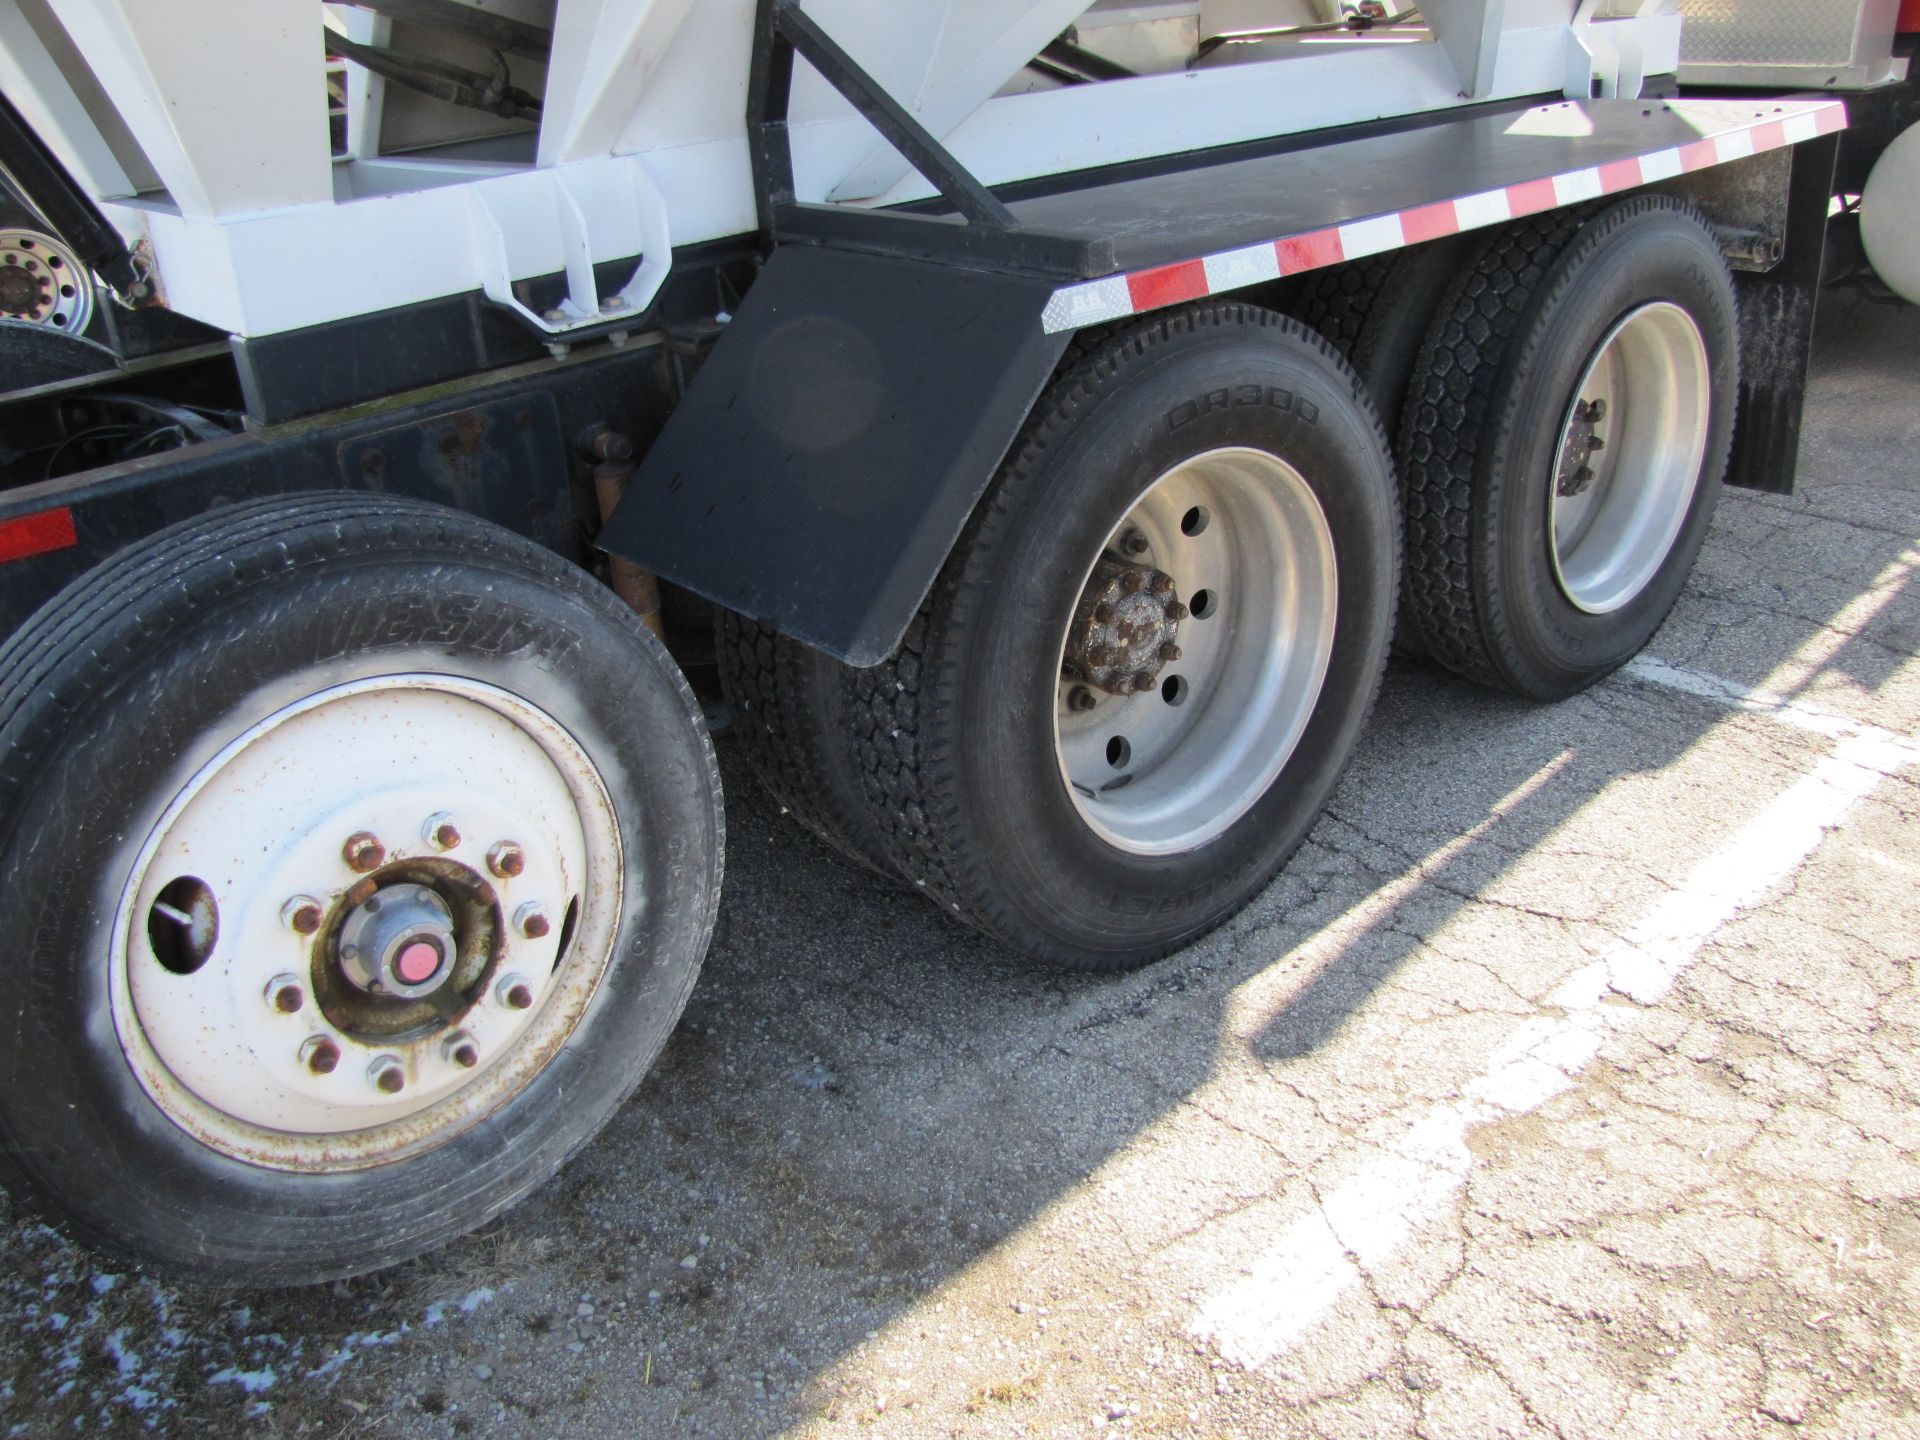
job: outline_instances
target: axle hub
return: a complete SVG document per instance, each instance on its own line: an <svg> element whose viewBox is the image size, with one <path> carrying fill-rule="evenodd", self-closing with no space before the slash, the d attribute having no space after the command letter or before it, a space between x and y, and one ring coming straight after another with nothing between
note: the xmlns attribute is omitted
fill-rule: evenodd
<svg viewBox="0 0 1920 1440"><path fill-rule="evenodd" d="M368 993L416 999L434 991L452 971L458 950L452 912L445 900L426 886L402 882L377 890L350 913L341 927L338 952L340 973L356 988Z"/></svg>
<svg viewBox="0 0 1920 1440"><path fill-rule="evenodd" d="M1068 636L1066 660L1070 671L1113 696L1152 689L1163 666L1181 658L1177 638L1179 621L1188 613L1176 596L1172 577L1148 565L1124 565L1104 556L1098 563L1076 611Z"/></svg>

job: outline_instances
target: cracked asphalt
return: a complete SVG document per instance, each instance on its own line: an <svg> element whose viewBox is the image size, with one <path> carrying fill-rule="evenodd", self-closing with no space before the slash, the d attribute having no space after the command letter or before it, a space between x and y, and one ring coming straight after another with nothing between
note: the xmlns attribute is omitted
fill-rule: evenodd
<svg viewBox="0 0 1920 1440"><path fill-rule="evenodd" d="M270 1293L187 1291L106 1266L0 1202L0 1435L250 1433L297 1436L1057 1436L1920 1436L1920 787L1920 470L1920 313L1837 296L1825 306L1797 495L1726 494L1692 585L1645 661L1569 703L1542 708L1491 695L1421 665L1396 663L1356 765L1300 856L1249 910L1206 942L1132 977L1083 981L1034 970L841 864L770 808L722 743L730 816L728 887L716 943L690 1010L656 1072L600 1139L558 1179L480 1234L400 1270L323 1289Z"/></svg>

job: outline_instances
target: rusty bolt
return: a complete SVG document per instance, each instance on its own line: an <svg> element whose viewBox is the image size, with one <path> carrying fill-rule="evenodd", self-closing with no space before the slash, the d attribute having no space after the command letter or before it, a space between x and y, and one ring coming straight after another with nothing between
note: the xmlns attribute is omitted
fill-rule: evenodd
<svg viewBox="0 0 1920 1440"><path fill-rule="evenodd" d="M1137 556L1146 553L1149 547L1149 543L1144 535L1137 530L1131 530L1122 538L1122 547L1126 554Z"/></svg>
<svg viewBox="0 0 1920 1440"><path fill-rule="evenodd" d="M1127 572L1120 577L1120 585L1123 593L1131 594L1138 593L1143 587L1145 583L1145 578L1138 570L1132 570Z"/></svg>
<svg viewBox="0 0 1920 1440"><path fill-rule="evenodd" d="M1179 601L1172 601L1167 603L1164 609L1165 618L1169 621L1176 622L1186 618L1189 613L1188 607Z"/></svg>
<svg viewBox="0 0 1920 1440"><path fill-rule="evenodd" d="M385 858L385 848L377 838L369 832L358 832L350 837L343 846L342 855L347 864L356 872L364 874L374 870L382 864Z"/></svg>
<svg viewBox="0 0 1920 1440"><path fill-rule="evenodd" d="M1096 668L1104 667L1113 659L1110 649L1105 646L1094 646L1089 648L1086 654L1087 663Z"/></svg>
<svg viewBox="0 0 1920 1440"><path fill-rule="evenodd" d="M1138 692L1144 692L1153 689L1156 683L1152 675L1144 673L1134 675L1132 682L1132 688Z"/></svg>
<svg viewBox="0 0 1920 1440"><path fill-rule="evenodd" d="M367 1073L369 1081L384 1094L392 1095L400 1093L407 1084L405 1070L394 1056L384 1055L375 1059L369 1067Z"/></svg>
<svg viewBox="0 0 1920 1440"><path fill-rule="evenodd" d="M1107 624L1113 621L1116 613L1115 608L1111 602L1102 601L1095 606L1092 613L1095 621L1101 624Z"/></svg>
<svg viewBox="0 0 1920 1440"><path fill-rule="evenodd" d="M450 1062L466 1069L471 1069L478 1065L479 1052L474 1040L466 1032L455 1032L444 1039L441 1048L443 1057Z"/></svg>
<svg viewBox="0 0 1920 1440"><path fill-rule="evenodd" d="M545 937L550 931L550 923L544 907L537 902L529 902L520 906L515 915L515 925L522 935L529 939L539 939Z"/></svg>
<svg viewBox="0 0 1920 1440"><path fill-rule="evenodd" d="M504 977L495 988L496 999L508 1008L516 1010L530 1009L534 1001L534 993L530 984L521 976L515 974Z"/></svg>
<svg viewBox="0 0 1920 1440"><path fill-rule="evenodd" d="M1097 700L1086 686L1075 686L1069 692L1067 701L1069 710L1075 712L1084 712L1093 709Z"/></svg>
<svg viewBox="0 0 1920 1440"><path fill-rule="evenodd" d="M1608 408L1606 399L1596 399L1585 406L1581 418L1591 423L1599 423L1605 419Z"/></svg>
<svg viewBox="0 0 1920 1440"><path fill-rule="evenodd" d="M460 845L462 837L451 816L443 811L428 817L423 826L423 836L434 848L444 851L455 849Z"/></svg>
<svg viewBox="0 0 1920 1440"><path fill-rule="evenodd" d="M1163 573L1156 573L1151 582L1151 589L1156 594L1163 595L1170 594L1174 589L1175 583L1172 577Z"/></svg>
<svg viewBox="0 0 1920 1440"><path fill-rule="evenodd" d="M1606 441L1600 436L1596 434L1589 437L1586 443L1589 452L1597 452L1606 449Z"/></svg>
<svg viewBox="0 0 1920 1440"><path fill-rule="evenodd" d="M1171 663L1179 661L1182 657L1183 653L1180 647L1172 641L1168 641L1161 644L1158 650L1158 655L1161 661Z"/></svg>
<svg viewBox="0 0 1920 1440"><path fill-rule="evenodd" d="M317 931L323 917L322 907L317 900L303 895L293 897L286 902L280 914L284 924L300 935L311 935Z"/></svg>
<svg viewBox="0 0 1920 1440"><path fill-rule="evenodd" d="M360 460L360 467L367 476L377 476L384 471L386 464L386 457L380 449L372 449L365 453Z"/></svg>
<svg viewBox="0 0 1920 1440"><path fill-rule="evenodd" d="M296 1013L304 1006L304 993L295 975L282 973L269 981L264 992L268 1004L281 1013L290 1014Z"/></svg>
<svg viewBox="0 0 1920 1440"><path fill-rule="evenodd" d="M504 879L518 876L525 869L525 855L520 846L511 841L500 841L489 850L487 856L488 868L498 877Z"/></svg>
<svg viewBox="0 0 1920 1440"><path fill-rule="evenodd" d="M310 1071L317 1075L328 1075L337 1068L341 1055L338 1045L331 1039L325 1036L313 1036L303 1043L299 1052L300 1058Z"/></svg>

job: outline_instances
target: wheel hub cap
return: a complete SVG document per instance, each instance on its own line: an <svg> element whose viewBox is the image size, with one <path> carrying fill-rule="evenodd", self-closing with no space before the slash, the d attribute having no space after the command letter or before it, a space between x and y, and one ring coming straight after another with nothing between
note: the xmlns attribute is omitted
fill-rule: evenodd
<svg viewBox="0 0 1920 1440"><path fill-rule="evenodd" d="M1176 597L1174 578L1148 565L1124 565L1103 556L1078 606L1069 638L1067 660L1072 673L1114 696L1153 689L1162 668L1182 656L1176 640L1186 608Z"/></svg>
<svg viewBox="0 0 1920 1440"><path fill-rule="evenodd" d="M338 952L341 975L354 987L369 994L421 998L435 991L452 972L452 962L459 950L451 909L439 895L424 886L405 883L383 887L352 910L341 929Z"/></svg>

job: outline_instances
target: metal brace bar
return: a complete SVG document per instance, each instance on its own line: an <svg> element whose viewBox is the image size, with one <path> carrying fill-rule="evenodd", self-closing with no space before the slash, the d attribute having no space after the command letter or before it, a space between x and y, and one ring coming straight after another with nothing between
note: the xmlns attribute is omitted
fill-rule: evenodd
<svg viewBox="0 0 1920 1440"><path fill-rule="evenodd" d="M801 9L800 0L760 0L749 83L748 122L754 137L751 150L762 229L772 235L776 209L794 200L790 139L786 128L795 52L803 56L968 222L1004 232L1019 229L1018 221L1006 207Z"/></svg>

